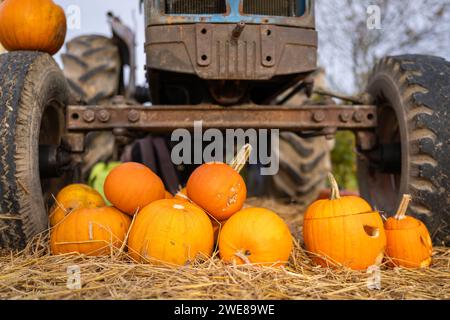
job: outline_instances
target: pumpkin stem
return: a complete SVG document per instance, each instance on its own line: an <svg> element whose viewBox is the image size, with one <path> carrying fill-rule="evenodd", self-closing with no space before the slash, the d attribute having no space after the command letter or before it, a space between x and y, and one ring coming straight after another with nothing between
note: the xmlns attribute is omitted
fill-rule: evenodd
<svg viewBox="0 0 450 320"><path fill-rule="evenodd" d="M412 198L411 195L407 194L406 193L403 197L399 207L395 216L395 219L400 220L404 219L405 218L407 209Z"/></svg>
<svg viewBox="0 0 450 320"><path fill-rule="evenodd" d="M229 166L239 173L243 168L248 160L252 151L252 146L249 144L245 144L236 155L229 164Z"/></svg>
<svg viewBox="0 0 450 320"><path fill-rule="evenodd" d="M335 178L332 173L328 173L328 178L331 185L331 199L329 200L334 200L339 199L341 198L338 184Z"/></svg>

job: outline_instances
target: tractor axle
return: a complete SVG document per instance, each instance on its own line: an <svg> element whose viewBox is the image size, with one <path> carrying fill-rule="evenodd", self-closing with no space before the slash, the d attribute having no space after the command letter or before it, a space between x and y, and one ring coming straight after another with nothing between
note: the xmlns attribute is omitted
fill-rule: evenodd
<svg viewBox="0 0 450 320"><path fill-rule="evenodd" d="M160 132L168 132L180 128L193 129L195 121L201 121L204 128L230 129L235 128L250 129L277 129L298 132L313 130L333 129L354 130L369 130L377 127L377 118L376 107L371 105L351 106L329 105L310 105L302 107L291 107L246 105L234 107L224 107L208 105L188 106L154 106L148 107L132 105L115 105L113 106L69 106L67 114L67 127L70 132L80 132L104 130L110 130L120 128L137 131Z"/></svg>

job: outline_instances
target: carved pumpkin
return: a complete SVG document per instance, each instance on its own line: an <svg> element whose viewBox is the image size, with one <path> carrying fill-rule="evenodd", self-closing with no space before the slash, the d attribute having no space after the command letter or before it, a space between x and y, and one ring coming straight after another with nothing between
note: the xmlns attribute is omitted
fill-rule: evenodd
<svg viewBox="0 0 450 320"><path fill-rule="evenodd" d="M387 239L386 255L391 259L391 265L399 266L409 268L420 268L427 267L431 264L432 246L432 242L428 231L425 225L417 219L406 215L407 208L411 199L411 195L404 195L402 202L395 216L388 218L385 223L385 227Z"/></svg>
<svg viewBox="0 0 450 320"><path fill-rule="evenodd" d="M174 265L184 265L200 257L210 257L213 249L213 229L210 219L202 209L186 201L174 199L164 199L152 203L141 210L137 216L130 231L128 244L130 256L137 262L145 262L164 263Z"/></svg>
<svg viewBox="0 0 450 320"><path fill-rule="evenodd" d="M219 254L223 261L239 264L250 263L269 266L282 266L288 261L292 248L292 237L288 227L284 221L275 213L269 210L261 208L248 208L234 214L222 227L219 237Z"/></svg>
<svg viewBox="0 0 450 320"><path fill-rule="evenodd" d="M363 270L374 264L381 263L386 243L386 238L381 217L378 212L374 212L369 204L362 198L355 196L340 197L337 182L330 173L329 177L332 187L331 200L319 200L310 205L304 216L303 235L306 249L313 254L313 261L323 266L330 264L338 264L356 270Z"/></svg>
<svg viewBox="0 0 450 320"><path fill-rule="evenodd" d="M60 223L52 230L50 242L52 254L61 254L73 252L92 256L109 255L113 248L121 248L126 237L131 221L129 217L112 207L104 207L100 208L84 208L73 211L69 216Z"/></svg>
<svg viewBox="0 0 450 320"><path fill-rule="evenodd" d="M165 195L165 188L161 179L149 168L142 164L131 162L120 164L110 172L105 181L104 190L106 198L117 208L123 212L132 215L152 202L157 200L164 199Z"/></svg>
<svg viewBox="0 0 450 320"><path fill-rule="evenodd" d="M204 209L217 220L222 221L227 219L241 209L246 199L247 192L245 182L239 173L226 164L217 162L204 164L197 168L192 174L189 179L186 187L188 198Z"/></svg>
<svg viewBox="0 0 450 320"><path fill-rule="evenodd" d="M73 184L68 186L67 186L60 191L56 197L55 203L50 211L49 217L51 226L54 226L61 221L64 217L75 209L84 208L96 208L106 206L103 197L95 189L83 184Z"/></svg>
<svg viewBox="0 0 450 320"><path fill-rule="evenodd" d="M63 9L51 0L7 0L0 4L0 41L8 51L25 50L29 50L46 52L52 55L57 53L64 43L67 29L66 24L66 17Z"/></svg>

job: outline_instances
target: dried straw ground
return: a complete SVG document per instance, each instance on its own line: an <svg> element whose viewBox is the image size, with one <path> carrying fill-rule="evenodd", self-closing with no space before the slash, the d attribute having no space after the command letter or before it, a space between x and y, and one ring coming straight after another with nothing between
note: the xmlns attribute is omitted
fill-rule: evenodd
<svg viewBox="0 0 450 320"><path fill-rule="evenodd" d="M134 264L123 254L100 258L91 258L75 255L50 256L48 246L48 235L44 234L37 237L23 252L0 252L0 299L450 299L450 248L435 248L432 268L423 270L390 269L383 266L381 273L381 290L368 290L367 285L368 273L322 268L313 265L301 245L297 241L289 264L286 268L276 269L248 266L235 266L225 265L216 257L195 265L174 268L159 266ZM269 201L251 200L253 204L274 209L290 224L294 237L299 240L299 231L302 218L294 206L285 206ZM82 289L78 290L67 289L67 268L74 265L80 266Z"/></svg>

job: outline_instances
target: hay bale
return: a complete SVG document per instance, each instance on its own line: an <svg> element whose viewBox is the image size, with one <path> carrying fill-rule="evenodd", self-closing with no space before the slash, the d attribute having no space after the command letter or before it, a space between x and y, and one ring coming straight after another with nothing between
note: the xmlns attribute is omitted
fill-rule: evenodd
<svg viewBox="0 0 450 320"><path fill-rule="evenodd" d="M40 235L21 252L0 251L0 299L205 299L450 299L450 248L434 248L432 267L420 270L390 269L385 266L381 267L381 290L369 290L367 284L370 274L344 269L335 269L321 268L314 265L300 243L296 241L289 264L284 268L279 269L250 266L236 266L223 264L217 256L204 261L174 269L170 267L138 264L133 263L124 252L116 249L110 256L98 258L71 254L56 256L49 255L48 232ZM249 204L267 207L279 213L290 225L295 234L299 235L302 216L295 206L279 204L271 200L251 199ZM81 290L72 290L67 287L68 271L69 266L79 266L81 273Z"/></svg>

